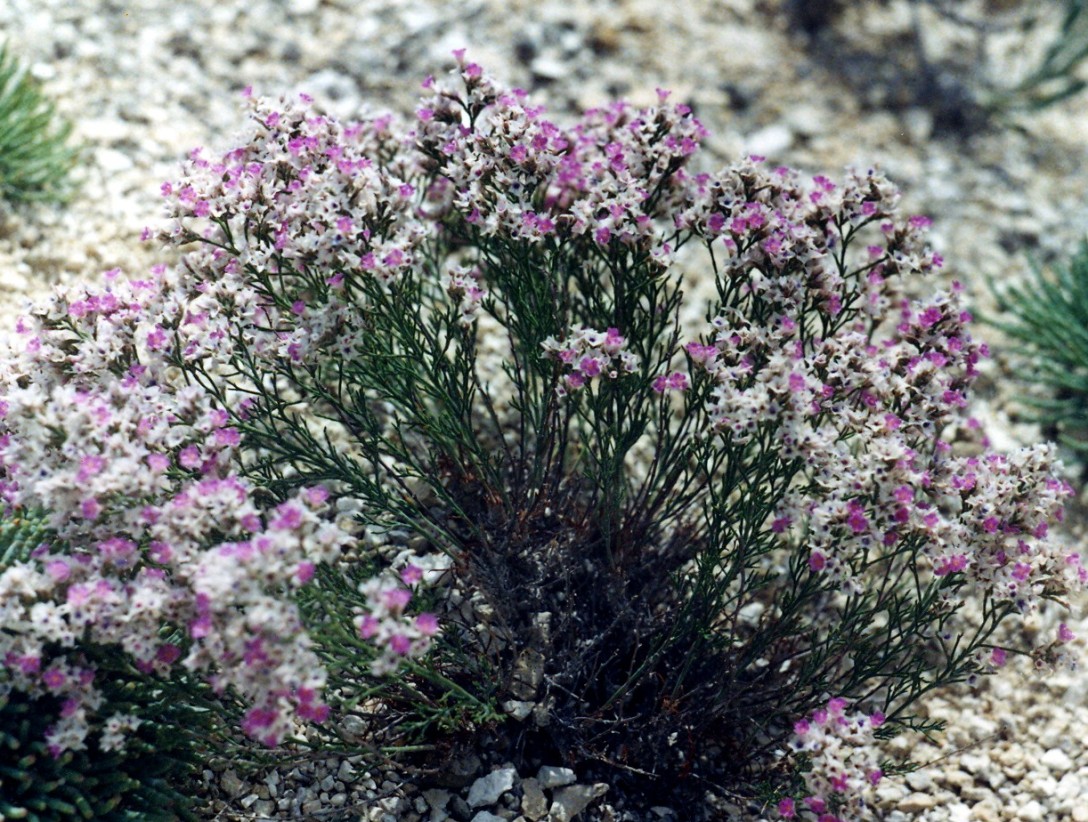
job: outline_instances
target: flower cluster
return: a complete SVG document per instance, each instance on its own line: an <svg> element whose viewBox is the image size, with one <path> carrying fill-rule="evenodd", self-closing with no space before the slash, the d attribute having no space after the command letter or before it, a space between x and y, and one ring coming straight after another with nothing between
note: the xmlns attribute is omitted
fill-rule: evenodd
<svg viewBox="0 0 1088 822"><path fill-rule="evenodd" d="M651 213L656 207L666 212L682 193L683 167L707 133L686 105L667 106L668 92L659 92L659 105L642 111L620 102L603 109L589 111L573 129L563 129L544 117L544 108L528 104L526 91L502 89L474 63L466 62L461 52L456 80L449 83L426 82L432 93L417 111L417 140L428 170L439 174L443 183L432 192L438 214L454 209L485 238L499 236L533 244L563 237L586 237L601 248L614 244L651 251L665 251Z"/></svg>
<svg viewBox="0 0 1088 822"><path fill-rule="evenodd" d="M809 811L821 822L840 822L846 813L852 814L860 812L865 807L864 796L866 789L879 783L883 776L875 751L873 731L884 723L884 716L879 712L868 714L847 712L850 703L844 698L831 698L825 708L816 709L810 717L798 721L794 726L793 750L806 755L812 768L804 774L808 795L799 803L792 797L782 798L777 807L782 818L790 819Z"/></svg>
<svg viewBox="0 0 1088 822"><path fill-rule="evenodd" d="M969 314L960 306L962 287L918 302L898 298L892 285L906 274L933 271L942 261L923 244L928 218L895 219L895 192L879 173L853 174L840 186L820 176L808 192L784 169L766 170L753 158L720 178L698 178L687 215L734 273L707 342L688 342L685 353L711 387L706 409L710 431L731 447L757 442L784 461L799 460L808 482L796 482L783 494L770 520L783 540L804 541L811 570L834 576L846 591L861 587L850 559L917 543L935 576L960 573L982 592L1028 610L1043 596L1061 593L1085 582L1047 531L1059 518L1069 486L1055 479L1054 449L1043 445L1008 454L956 457L947 439L961 426L969 388L988 349L968 334ZM856 234L868 225L880 239L855 252ZM883 323L893 304L898 310L897 323Z"/></svg>
<svg viewBox="0 0 1088 822"><path fill-rule="evenodd" d="M408 180L416 173L410 154L398 150L404 136L394 129L391 115L377 114L347 125L313 111L307 95L275 103L253 97L246 91L254 126L244 143L215 160L205 159L202 149L194 149L180 181L164 183L162 192L177 219L201 218L218 227L231 242L229 254L218 257L225 267L233 257L254 277L307 270L324 272L325 277L373 276L385 282L394 282L414 265L418 246L427 233L424 224L411 218L417 190ZM194 225L178 222L174 237L189 237L198 231Z"/></svg>
<svg viewBox="0 0 1088 822"><path fill-rule="evenodd" d="M402 658L423 656L430 644L430 640L439 630L438 618L427 611L410 617L404 612L412 597L412 588L418 586L423 579L423 569L409 563L400 573L401 585L383 578L372 578L359 586L366 599L366 611L355 618L355 626L361 638L371 641L380 650L371 667L377 676L394 670Z"/></svg>
<svg viewBox="0 0 1088 822"><path fill-rule="evenodd" d="M457 266L449 273L443 277L442 284L446 293L457 308L459 315L459 323L464 327L469 327L478 317L481 304L487 293L486 289L480 285L480 273L478 269L473 269L463 266Z"/></svg>
<svg viewBox="0 0 1088 822"><path fill-rule="evenodd" d="M64 708L47 741L55 752L81 747L99 703L93 671L77 664L79 641L120 645L143 671L167 675L176 662L208 673L219 687L233 686L250 699L259 715L248 729L270 743L283 738L295 716L312 717L322 712L314 696L325 682L293 604L282 593L311 579L315 565L335 559L350 536L327 517L327 491L309 487L271 509L256 505L254 484L233 472L241 443L237 412L197 385L187 384L169 361L159 357L148 342L172 297L164 277L129 282L110 271L103 286L59 294L20 321L0 373L3 401L0 411L0 484L7 506L48 512L52 535L27 562L14 563L0 574L0 601L7 630L0 637L0 656L15 687L33 694L49 693L64 701ZM105 725L104 742L111 745L131 722ZM181 640L163 640L166 625L181 630ZM46 646L75 650L50 657Z"/></svg>
<svg viewBox="0 0 1088 822"><path fill-rule="evenodd" d="M543 341L542 346L547 356L564 365L562 383L556 388L560 397L583 387L588 383L600 377L615 379L638 370L638 356L626 350L626 340L616 328L608 328L605 332L583 327L572 331L564 341L558 341L553 336Z"/></svg>
<svg viewBox="0 0 1088 822"><path fill-rule="evenodd" d="M208 673L216 687L234 686L252 702L245 731L273 745L286 734L295 718L321 720L328 710L318 699L325 678L288 592L311 581L316 565L336 559L351 535L333 522L325 488L304 488L271 509L256 502L260 490L246 473L255 455L244 447L244 429L264 408L260 392L276 384L279 364L311 362L320 351L351 359L365 344L367 305L359 296L361 278L389 289L417 264L418 248L432 230L416 217L416 166L385 114L346 125L313 113L305 96L296 103L256 101L248 97L255 126L238 147L211 161L194 149L182 178L161 187L175 221L164 239L177 245L196 241L177 270L157 265L147 278L128 280L118 271L107 272L102 286L62 291L21 320L0 375L0 493L9 507L46 510L55 539L27 562L6 569L0 582L9 632L0 639L0 652L16 686L35 694L45 689L69 701L49 740L55 751L81 746L98 700L90 671L68 670L63 656L50 668L42 650L52 641L70 649L81 639L123 646L142 670L167 675L175 663ZM484 295L470 270L455 270L446 288L466 324ZM182 630L180 643L161 640L164 625ZM431 626L425 618L417 628L416 649Z"/></svg>
<svg viewBox="0 0 1088 822"><path fill-rule="evenodd" d="M405 136L394 129L390 115L377 115L348 125L315 113L304 95L296 102L248 99L254 126L239 147L214 160L205 159L199 149L193 152L181 180L162 186L174 226L162 239L175 244L200 243L186 253L185 268L197 276L172 280L172 298L148 333L147 344L164 355L202 361L208 369L243 355L265 361L284 359L299 364L324 346L334 346L339 355L350 360L365 345L366 317L359 295L360 278L391 286L418 264L419 247L431 230L415 216L416 187L409 181L418 173L409 154L401 150ZM480 296L473 292L463 310Z"/></svg>

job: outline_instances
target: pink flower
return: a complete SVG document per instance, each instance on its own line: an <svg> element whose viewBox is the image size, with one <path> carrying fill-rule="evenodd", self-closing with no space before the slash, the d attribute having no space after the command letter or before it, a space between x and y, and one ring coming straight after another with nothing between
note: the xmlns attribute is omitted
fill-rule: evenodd
<svg viewBox="0 0 1088 822"><path fill-rule="evenodd" d="M299 705L297 712L300 718L313 722L317 724L321 724L326 721L330 713L330 707L322 703L304 703Z"/></svg>
<svg viewBox="0 0 1088 822"><path fill-rule="evenodd" d="M215 435L216 445L224 447L234 447L240 444L241 438L238 429L231 427L216 430Z"/></svg>
<svg viewBox="0 0 1088 822"><path fill-rule="evenodd" d="M848 511L847 524L855 534L865 533L867 531L869 524L861 504L855 500L848 503Z"/></svg>
<svg viewBox="0 0 1088 822"><path fill-rule="evenodd" d="M365 615L362 619L359 626L359 636L364 639L369 639L376 635L379 627L379 623L378 619L371 615Z"/></svg>
<svg viewBox="0 0 1088 822"><path fill-rule="evenodd" d="M60 690L67 683L67 678L63 672L52 667L42 675L42 683L50 690L55 692Z"/></svg>
<svg viewBox="0 0 1088 822"><path fill-rule="evenodd" d="M703 345L697 342L691 342L685 345L685 350L694 362L698 364L703 365L717 354L717 348L713 345Z"/></svg>
<svg viewBox="0 0 1088 822"><path fill-rule="evenodd" d="M56 582L64 582L70 575L70 569L68 561L58 559L47 562L45 566L46 573Z"/></svg>
<svg viewBox="0 0 1088 822"><path fill-rule="evenodd" d="M160 541L152 541L148 549L148 554L152 561L161 564L166 564L170 562L173 556L173 551L170 546Z"/></svg>
<svg viewBox="0 0 1088 822"><path fill-rule="evenodd" d="M295 576L299 584L307 584L314 578L316 566L311 562L305 561L298 564L295 572Z"/></svg>
<svg viewBox="0 0 1088 822"><path fill-rule="evenodd" d="M386 591L383 597L383 601L386 607L394 613L398 613L404 609L411 599L412 595L408 589L402 588L395 588Z"/></svg>
<svg viewBox="0 0 1088 822"><path fill-rule="evenodd" d="M949 557L942 557L934 564L934 574L938 576L946 576L950 574L963 571L967 566L967 557L962 554Z"/></svg>
<svg viewBox="0 0 1088 822"><path fill-rule="evenodd" d="M272 527L281 530L293 530L299 528L302 522L302 513L297 506L289 503L284 503L276 508L277 517L272 523Z"/></svg>
<svg viewBox="0 0 1088 822"><path fill-rule="evenodd" d="M272 725L277 718L278 714L274 709L252 708L246 713L243 723L243 729L245 733L251 736L257 736L257 732Z"/></svg>
<svg viewBox="0 0 1088 822"><path fill-rule="evenodd" d="M156 661L167 665L171 665L179 659L181 655L181 650L178 646L171 644L166 644L159 647L156 653Z"/></svg>
<svg viewBox="0 0 1088 822"><path fill-rule="evenodd" d="M170 467L170 458L164 454L158 453L151 453L146 457L146 461L150 470L156 474L164 472Z"/></svg>
<svg viewBox="0 0 1088 822"><path fill-rule="evenodd" d="M200 639L209 635L212 631L213 627L210 615L204 615L199 616L190 622L189 631L190 637L194 639Z"/></svg>
<svg viewBox="0 0 1088 822"><path fill-rule="evenodd" d="M410 564L401 571L400 576L405 585L412 586L416 585L422 580L423 574L422 569L414 565Z"/></svg>
<svg viewBox="0 0 1088 822"><path fill-rule="evenodd" d="M586 377L592 378L598 376L601 372L601 363L596 357L588 356L583 358L579 364L579 368Z"/></svg>
<svg viewBox="0 0 1088 822"><path fill-rule="evenodd" d="M92 477L100 473L106 467L106 461L100 455L92 454L83 457L80 463L80 468L77 474L77 482L85 483Z"/></svg>
<svg viewBox="0 0 1088 822"><path fill-rule="evenodd" d="M81 501L80 510L82 518L89 521L97 519L102 509L97 499L92 497Z"/></svg>
<svg viewBox="0 0 1088 822"><path fill-rule="evenodd" d="M662 393L668 390L684 391L688 389L688 380L686 375L680 372L674 372L667 375L660 375L653 380L651 387L657 393Z"/></svg>
<svg viewBox="0 0 1088 822"><path fill-rule="evenodd" d="M184 468L192 470L199 468L202 464L202 460L199 448L195 445L189 445L182 449L178 457L179 464Z"/></svg>
<svg viewBox="0 0 1088 822"><path fill-rule="evenodd" d="M415 626L419 632L425 636L432 636L436 634L439 628L438 618L433 614L429 613L421 613L416 617Z"/></svg>
<svg viewBox="0 0 1088 822"><path fill-rule="evenodd" d="M329 492L324 486L314 486L303 491L303 498L312 506L317 507L322 505L329 499Z"/></svg>

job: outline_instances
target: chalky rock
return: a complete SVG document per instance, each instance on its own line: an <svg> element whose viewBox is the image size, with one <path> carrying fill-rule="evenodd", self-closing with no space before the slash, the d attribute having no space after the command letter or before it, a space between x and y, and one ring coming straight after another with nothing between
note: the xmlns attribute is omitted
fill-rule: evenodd
<svg viewBox="0 0 1088 822"><path fill-rule="evenodd" d="M604 795L610 789L606 783L597 783L593 785L572 785L561 788L555 792L549 815L550 822L571 822L596 799Z"/></svg>
<svg viewBox="0 0 1088 822"><path fill-rule="evenodd" d="M365 722L360 717L349 714L343 718L341 725L341 729L348 741L358 741L366 738L368 728Z"/></svg>
<svg viewBox="0 0 1088 822"><path fill-rule="evenodd" d="M337 772L337 779L349 785L354 779L357 773L351 762L347 760L343 760L339 766Z"/></svg>
<svg viewBox="0 0 1088 822"><path fill-rule="evenodd" d="M928 810L932 808L937 804L935 799L928 794L917 792L906 797L898 803L897 808L900 812L913 814Z"/></svg>
<svg viewBox="0 0 1088 822"><path fill-rule="evenodd" d="M522 781L523 794L521 801L521 810L525 817L532 822L536 822L542 819L547 815L549 806L546 798L538 779L530 778Z"/></svg>
<svg viewBox="0 0 1088 822"><path fill-rule="evenodd" d="M1046 809L1036 799L1032 799L1016 810L1016 819L1028 822L1041 822L1048 817L1046 815Z"/></svg>
<svg viewBox="0 0 1088 822"><path fill-rule="evenodd" d="M510 716L519 722L524 720L532 713L535 703L529 701L513 700L509 700L502 703L503 710Z"/></svg>
<svg viewBox="0 0 1088 822"><path fill-rule="evenodd" d="M1041 764L1052 772L1065 773L1073 768L1073 762L1066 753L1059 748L1051 748L1044 753L1040 760Z"/></svg>
<svg viewBox="0 0 1088 822"><path fill-rule="evenodd" d="M447 804L450 802L451 796L450 792L439 789L430 789L423 791L422 796L428 807L434 811L445 811Z"/></svg>
<svg viewBox="0 0 1088 822"><path fill-rule="evenodd" d="M242 795L246 791L246 786L240 779L234 770L227 770L222 775L220 779L220 784L224 792L232 798L236 798Z"/></svg>
<svg viewBox="0 0 1088 822"><path fill-rule="evenodd" d="M547 789L571 785L576 781L576 776L573 770L568 768L549 766L542 766L539 770L536 778L541 788Z"/></svg>
<svg viewBox="0 0 1088 822"><path fill-rule="evenodd" d="M467 801L471 808L494 805L504 793L512 789L517 775L515 769L511 767L497 770L477 779L470 789Z"/></svg>
<svg viewBox="0 0 1088 822"><path fill-rule="evenodd" d="M795 135L787 125L780 123L775 123L749 135L745 148L749 152L771 157L778 157L792 146L795 140Z"/></svg>

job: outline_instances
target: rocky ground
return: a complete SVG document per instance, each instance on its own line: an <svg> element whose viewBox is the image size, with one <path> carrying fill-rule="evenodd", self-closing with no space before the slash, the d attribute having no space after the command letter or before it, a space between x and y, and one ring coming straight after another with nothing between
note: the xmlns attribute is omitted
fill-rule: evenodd
<svg viewBox="0 0 1088 822"><path fill-rule="evenodd" d="M87 149L79 192L68 206L0 213L0 314L7 325L23 301L57 282L90 279L115 266L137 274L162 258L161 250L139 241L141 229L160 220L159 187L193 146L223 147L242 120L237 95L248 84L264 95L306 90L337 114L351 115L362 103L409 111L417 98L420 79L449 67L451 49L462 47L506 83L528 88L558 117L620 96L651 103L657 86L692 104L712 133L710 152L723 164L748 151L815 173L837 173L845 164L880 164L903 189L909 210L935 218L934 242L985 313L989 305L987 280L1000 283L1025 273L1027 251L1046 259L1064 257L1088 228L1088 96L989 122L970 103L990 83L1011 83L1026 72L1047 38L994 30L978 52L978 32L965 22L936 16L928 3L765 0L579 0L8 0L0 6L0 30L69 119ZM936 744L900 739L891 748L933 765L880 790L877 817L892 820L1088 820L1088 674L1061 672L1040 676L1013 667L973 690L950 690L930 700L929 714L950 724ZM457 762L447 788L420 794L397 776L340 759L312 761L247 782L231 771L208 774L209 818L399 819L466 820L568 818L689 820L695 811L661 808L625 816L622 799L555 769L518 775L496 763ZM1038 437L1038 431L1017 422L1009 398L1017 392L997 338L982 327L1000 353L988 366L976 411L994 442L1010 445ZM968 0L956 6L965 18L994 20L1060 5L1009 0ZM745 811L727 806L708 807L705 818L745 818ZM1052 614L1033 618L1029 631L1053 632ZM1088 620L1069 619L1074 631L1088 638Z"/></svg>

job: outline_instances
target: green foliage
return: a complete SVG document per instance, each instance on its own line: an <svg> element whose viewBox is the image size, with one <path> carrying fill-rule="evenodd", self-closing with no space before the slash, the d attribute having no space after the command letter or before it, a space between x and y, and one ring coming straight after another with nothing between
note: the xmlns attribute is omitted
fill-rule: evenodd
<svg viewBox="0 0 1088 822"><path fill-rule="evenodd" d="M1004 98L998 98L995 102L1015 105L1034 110L1062 101L1082 91L1088 84L1088 80L1075 75L1088 56L1088 0L1065 0L1065 11L1056 36L1047 49L1039 66L1025 78Z"/></svg>
<svg viewBox="0 0 1088 822"><path fill-rule="evenodd" d="M990 323L1012 337L1025 366L1021 373L1039 389L1021 398L1033 409L1032 419L1047 426L1067 445L1088 454L1088 239L1067 263L1049 270L1032 260L1032 275L1025 281L994 292L1001 314L1008 319L991 318Z"/></svg>
<svg viewBox="0 0 1088 822"><path fill-rule="evenodd" d="M47 695L35 698L7 687L0 673L0 820L99 820L103 822L165 822L173 820L197 820L192 800L185 795L185 785L197 773L202 747L220 726L209 700L209 688L182 677L166 682L139 674L117 649L89 646L84 647L84 659L97 669L96 680L105 699L101 713L132 713L144 720L138 729L129 733L123 751L100 751L96 736L91 736L87 750L65 752L57 758L50 753L43 738L60 711L58 700ZM0 569L27 558L48 534L40 516L11 517L0 524Z"/></svg>
<svg viewBox="0 0 1088 822"><path fill-rule="evenodd" d="M174 786L195 767L178 756L183 753L176 730L158 724L133 732L124 752L67 751L58 758L52 757L42 739L54 710L44 710L42 705L15 691L0 700L0 819L53 820L71 819L104 820L108 822L150 822L197 818L191 809L192 802ZM145 690L140 683L132 681L109 688L118 697L127 690L145 712L177 713L172 702Z"/></svg>
<svg viewBox="0 0 1088 822"><path fill-rule="evenodd" d="M0 48L0 198L13 202L64 200L70 188L68 176L78 157L78 150L66 144L72 127L56 119L53 105L42 94L37 84L11 55L6 45Z"/></svg>

